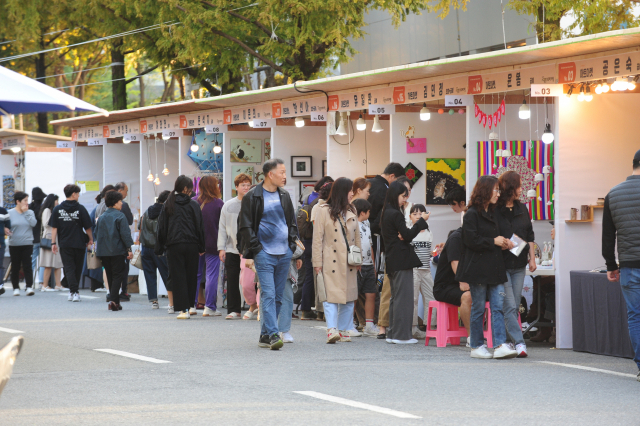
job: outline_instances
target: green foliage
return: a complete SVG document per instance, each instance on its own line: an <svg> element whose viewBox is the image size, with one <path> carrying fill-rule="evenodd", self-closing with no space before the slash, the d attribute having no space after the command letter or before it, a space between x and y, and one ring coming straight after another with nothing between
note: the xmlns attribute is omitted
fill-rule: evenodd
<svg viewBox="0 0 640 426"><path fill-rule="evenodd" d="M463 159L442 159L443 162L448 165L451 170L453 171L457 170L461 168L462 164L465 160Z"/></svg>

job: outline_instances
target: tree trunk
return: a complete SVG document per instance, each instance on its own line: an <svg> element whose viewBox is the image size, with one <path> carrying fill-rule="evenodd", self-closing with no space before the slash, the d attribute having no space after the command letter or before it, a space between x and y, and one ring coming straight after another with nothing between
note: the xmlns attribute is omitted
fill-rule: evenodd
<svg viewBox="0 0 640 426"><path fill-rule="evenodd" d="M111 67L112 73L112 97L113 110L122 110L127 108L127 98L125 76L125 56L120 50L123 44L122 38L112 43L111 50L111 57L112 63Z"/></svg>
<svg viewBox="0 0 640 426"><path fill-rule="evenodd" d="M46 84L46 75L46 61L45 53L41 53L35 56L35 63L36 75L37 81L43 84ZM46 112L37 113L37 122L38 132L43 133L48 133L48 118ZM44 34L41 34L40 39L40 44L41 50L45 50L44 39Z"/></svg>
<svg viewBox="0 0 640 426"><path fill-rule="evenodd" d="M169 98L171 102L174 102L175 100L175 83L176 79L175 76L172 75L169 90Z"/></svg>
<svg viewBox="0 0 640 426"><path fill-rule="evenodd" d="M265 70L265 75L266 77L264 85L264 88L273 87L277 86L275 78L275 71L273 68L269 68Z"/></svg>
<svg viewBox="0 0 640 426"><path fill-rule="evenodd" d="M185 100L185 82L184 77L180 77L178 81L179 88L180 92L181 100Z"/></svg>
<svg viewBox="0 0 640 426"><path fill-rule="evenodd" d="M560 18L553 20L547 19L544 9L544 4L541 4L537 10L537 33L538 43L541 43L553 41L561 39ZM563 16L568 11L564 11L561 16ZM549 34L545 34L545 28Z"/></svg>

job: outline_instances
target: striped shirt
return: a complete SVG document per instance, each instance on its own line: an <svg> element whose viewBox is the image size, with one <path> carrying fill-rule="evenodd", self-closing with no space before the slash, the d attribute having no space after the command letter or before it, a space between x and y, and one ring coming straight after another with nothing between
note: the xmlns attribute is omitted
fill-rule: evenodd
<svg viewBox="0 0 640 426"><path fill-rule="evenodd" d="M417 255L423 266L417 269L430 269L430 266L432 254L432 235L430 231L426 230L421 232L415 237L411 243L412 244Z"/></svg>

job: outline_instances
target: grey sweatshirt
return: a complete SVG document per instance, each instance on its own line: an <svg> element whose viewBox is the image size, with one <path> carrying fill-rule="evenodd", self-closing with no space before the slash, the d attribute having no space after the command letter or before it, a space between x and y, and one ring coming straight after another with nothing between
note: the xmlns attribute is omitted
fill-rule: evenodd
<svg viewBox="0 0 640 426"><path fill-rule="evenodd" d="M15 208L8 211L11 223L11 230L12 234L9 240L9 246L26 246L33 245L33 227L37 225L37 220L33 211L29 210L21 214Z"/></svg>
<svg viewBox="0 0 640 426"><path fill-rule="evenodd" d="M221 210L218 231L218 237L217 246L218 250L224 250L230 253L239 254L237 248L237 221L241 206L241 201L236 197L225 203Z"/></svg>

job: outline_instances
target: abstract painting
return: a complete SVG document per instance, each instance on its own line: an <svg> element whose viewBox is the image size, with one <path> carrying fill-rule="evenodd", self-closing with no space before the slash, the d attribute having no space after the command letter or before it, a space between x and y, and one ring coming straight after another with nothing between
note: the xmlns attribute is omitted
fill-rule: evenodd
<svg viewBox="0 0 640 426"><path fill-rule="evenodd" d="M195 143L198 147L197 151L193 152L190 145L188 151L188 155L198 166L200 170L207 170L222 173L223 171L223 154L214 154L213 149L217 143L220 147L222 144L223 134L206 134L204 130L198 129L193 131L191 146Z"/></svg>
<svg viewBox="0 0 640 426"><path fill-rule="evenodd" d="M235 163L262 163L262 140L246 139L230 139L230 145L231 149L230 156L230 162Z"/></svg>
<svg viewBox="0 0 640 426"><path fill-rule="evenodd" d="M446 195L455 188L460 187L465 188L466 174L466 161L461 159L426 158L426 173L427 183L426 188L427 204L436 205L446 205Z"/></svg>

